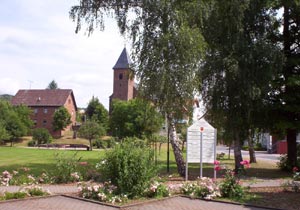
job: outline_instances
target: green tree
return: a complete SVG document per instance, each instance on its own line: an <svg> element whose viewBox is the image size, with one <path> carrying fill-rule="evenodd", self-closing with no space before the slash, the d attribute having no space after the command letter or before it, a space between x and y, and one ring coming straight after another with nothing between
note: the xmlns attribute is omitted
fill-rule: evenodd
<svg viewBox="0 0 300 210"><path fill-rule="evenodd" d="M46 89L48 89L53 90L58 89L58 85L55 80L52 80L48 85Z"/></svg>
<svg viewBox="0 0 300 210"><path fill-rule="evenodd" d="M98 98L93 97L90 101L87 107L85 112L87 117L89 120L93 120L99 123L107 130L108 128L108 112L103 105L103 104L100 103Z"/></svg>
<svg viewBox="0 0 300 210"><path fill-rule="evenodd" d="M4 101L0 100L0 121L3 127L2 127L3 136L4 134L6 139L10 140L12 146L14 141L15 141L19 138L27 134L28 129L12 106L6 101ZM6 128L4 132L3 128Z"/></svg>
<svg viewBox="0 0 300 210"><path fill-rule="evenodd" d="M36 142L35 144L37 145L42 144L50 143L51 141L51 136L48 130L44 128L37 128L33 130L32 135L32 140Z"/></svg>
<svg viewBox="0 0 300 210"><path fill-rule="evenodd" d="M274 125L273 129L278 132L286 135L288 147L288 164L291 168L296 165L297 157L296 137L300 130L300 70L299 72L300 64L300 46L299 42L300 38L300 22L299 18L300 10L300 4L298 0L281 0L277 1L274 1L274 10L283 9L283 14L279 21L278 26L283 28L282 32L272 40L280 46L284 55L284 64L276 76L272 87L274 88L271 94L271 105L270 118Z"/></svg>
<svg viewBox="0 0 300 210"><path fill-rule="evenodd" d="M270 33L275 31L274 24L274 15L271 11L267 1L252 0L250 1L242 1L234 0L232 1L216 1L212 8L209 16L205 21L204 35L208 45L202 75L203 83L202 90L204 101L208 110L208 115L211 121L220 128L224 129L224 138L233 143L234 147L235 165L237 171L241 166L240 162L242 161L241 146L248 137L256 128L262 128L267 127L264 123L266 102L271 90L270 85L276 68L280 66L282 61L279 48L268 40Z"/></svg>
<svg viewBox="0 0 300 210"><path fill-rule="evenodd" d="M24 105L20 105L18 106L14 106L13 109L17 114L22 123L25 125L26 130L26 134L28 134L31 130L33 126L34 123L33 122L30 117L31 113L32 115L32 110L26 106Z"/></svg>
<svg viewBox="0 0 300 210"><path fill-rule="evenodd" d="M92 140L96 140L95 139L105 135L105 130L103 126L102 126L98 123L94 121L87 121L79 128L78 133L79 137L85 138L85 139L89 140L90 148L91 151L92 149Z"/></svg>
<svg viewBox="0 0 300 210"><path fill-rule="evenodd" d="M155 108L151 103L141 99L135 99L128 101L114 100L113 102L112 111L110 119L110 128L113 135L122 138L127 137L131 137L135 136L140 138L144 136L147 137L156 132L161 128L163 121L161 114L159 114Z"/></svg>
<svg viewBox="0 0 300 210"><path fill-rule="evenodd" d="M1 121L0 122L0 143L4 140L8 140L9 139L9 135L6 130L5 127L4 123Z"/></svg>
<svg viewBox="0 0 300 210"><path fill-rule="evenodd" d="M205 14L206 1L202 1L201 4L197 0L187 1L151 1L143 0L138 2L125 0L121 1L107 0L104 5L100 0L81 0L78 6L73 6L70 12L71 18L77 22L76 31L80 30L82 21L88 23L88 32L91 33L97 25L103 30L104 24L103 16L113 10L116 16L120 30L123 34L126 29L133 42L133 54L136 70L136 74L139 80L139 92L145 98L154 100L160 111L166 116L170 125L177 119L182 118L184 106L186 106L188 100L192 99L195 90L198 83L196 75L199 68L203 50L205 45L201 31L202 25L202 18ZM179 174L184 176L185 172L185 164L180 147L175 140L176 136L170 139L173 149ZM134 20L127 21L128 11L130 11L135 14L130 16ZM167 127L171 129L172 125Z"/></svg>
<svg viewBox="0 0 300 210"><path fill-rule="evenodd" d="M61 130L62 130L67 127L67 126L71 124L71 116L67 109L64 107L59 107L55 112L53 116L53 120L52 125L54 131Z"/></svg>

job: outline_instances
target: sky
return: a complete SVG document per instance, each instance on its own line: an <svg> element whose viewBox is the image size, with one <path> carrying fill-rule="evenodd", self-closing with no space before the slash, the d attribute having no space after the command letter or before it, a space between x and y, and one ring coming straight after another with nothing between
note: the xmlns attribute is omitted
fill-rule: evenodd
<svg viewBox="0 0 300 210"><path fill-rule="evenodd" d="M45 89L52 80L56 81L60 89L71 89L73 90L78 107L86 107L88 103L93 96L98 97L100 102L108 109L109 103L109 97L112 93L113 89L113 72L112 68L115 64L125 45L129 47L129 41L120 35L117 25L115 20L111 18L106 20L104 33L96 29L92 35L88 36L83 29L77 35L75 32L75 24L69 17L69 11L72 6L77 4L79 0L1 0L0 15L0 94L8 94L15 95L19 89Z"/></svg>

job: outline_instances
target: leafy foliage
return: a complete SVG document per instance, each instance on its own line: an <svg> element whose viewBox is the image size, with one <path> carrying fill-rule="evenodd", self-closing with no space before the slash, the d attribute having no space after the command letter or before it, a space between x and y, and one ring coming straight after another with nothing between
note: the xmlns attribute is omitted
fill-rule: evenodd
<svg viewBox="0 0 300 210"><path fill-rule="evenodd" d="M277 165L281 170L286 171L292 171L293 168L296 167L300 168L300 145L298 145L297 148L297 160L296 165L290 163L292 162L288 161L288 157L287 154L284 154L280 156L279 161L277 164Z"/></svg>
<svg viewBox="0 0 300 210"><path fill-rule="evenodd" d="M71 154L63 153L55 153L56 166L56 170L53 171L52 178L54 183L66 183L70 182L79 181L80 180L80 176L77 171L78 171L78 166L81 159L81 157L77 157L77 153Z"/></svg>
<svg viewBox="0 0 300 210"><path fill-rule="evenodd" d="M51 136L48 130L44 128L37 128L33 130L32 134L32 138L36 143L37 145L42 144L51 143Z"/></svg>
<svg viewBox="0 0 300 210"><path fill-rule="evenodd" d="M106 180L110 180L112 184L116 185L118 190L118 194L127 194L129 197L140 196L143 194L145 189L149 186L151 178L155 176L155 167L153 159L153 151L145 145L142 141L132 138L127 138L121 143L117 145L111 150L107 150L104 157L98 165L99 170L103 175Z"/></svg>
<svg viewBox="0 0 300 210"><path fill-rule="evenodd" d="M67 127L67 126L71 124L71 116L67 109L65 107L61 107L55 111L53 118L52 126L54 131L61 130L62 130Z"/></svg>
<svg viewBox="0 0 300 210"><path fill-rule="evenodd" d="M103 127L104 127L106 131L108 128L108 112L103 105L103 104L100 103L98 98L93 97L90 101L87 107L85 112L86 114L88 119L99 123Z"/></svg>
<svg viewBox="0 0 300 210"><path fill-rule="evenodd" d="M194 197L204 198L207 199L211 199L216 197L220 197L220 194L219 189L217 185L212 179L205 177L204 177L200 179L195 183L185 183L181 188L181 192L186 195Z"/></svg>
<svg viewBox="0 0 300 210"><path fill-rule="evenodd" d="M84 198L88 199L92 199L97 200L103 202L108 202L113 204L118 203L124 203L128 200L126 195L117 195L117 187L113 185L108 182L103 182L105 183L96 184L92 185L82 184L79 186L79 195Z"/></svg>
<svg viewBox="0 0 300 210"><path fill-rule="evenodd" d="M0 100L0 132L1 138L6 140L10 140L12 145L15 140L22 136L26 135L28 132L32 124L33 124L29 117L30 113L31 113L28 108L24 106L12 107L8 102Z"/></svg>
<svg viewBox="0 0 300 210"><path fill-rule="evenodd" d="M79 136L88 140L89 140L90 146L90 150L92 150L92 140L96 139L104 135L105 135L105 131L103 127L101 125L94 121L88 121L81 125L81 126L78 131Z"/></svg>
<svg viewBox="0 0 300 210"><path fill-rule="evenodd" d="M150 103L144 100L140 99L134 99L129 101L123 101L117 100L113 101L113 106L110 121L110 128L113 135L114 136L121 138L127 137L131 137L135 136L140 138L143 136L149 137L150 135L159 130L163 122L162 116L157 112L154 106Z"/></svg>
<svg viewBox="0 0 300 210"><path fill-rule="evenodd" d="M240 150L241 143L249 136L248 132L258 127L265 128L267 123L266 118L266 102L269 96L271 89L270 85L275 71L282 63L282 58L279 47L267 40L271 32L275 31L273 13L268 10L268 1L261 1L253 0L251 1L225 1L227 2L216 1L212 8L209 16L205 21L204 37L208 45L201 76L203 80L202 88L202 92L205 104L208 111L208 115L213 124L217 127L224 130L223 138L228 141L233 141L235 146L235 167L238 169L242 160Z"/></svg>
<svg viewBox="0 0 300 210"><path fill-rule="evenodd" d="M270 94L271 103L270 114L270 123L272 126L274 132L286 134L287 138L288 152L288 165L295 166L297 165L297 151L296 142L297 134L300 130L300 114L299 110L300 100L300 73L299 69L300 63L300 47L299 42L300 20L299 22L300 5L298 0L288 0L286 1L275 1L274 4L275 9L283 8L283 13L282 18L278 21L283 30L284 31L273 38L272 41L280 46L284 57L283 65L275 75L272 85L273 90Z"/></svg>
<svg viewBox="0 0 300 210"><path fill-rule="evenodd" d="M243 197L244 195L244 191L243 187L239 184L239 180L236 175L234 171L228 170L227 169L224 178L224 179L220 185L220 189L222 197L234 199L239 199Z"/></svg>

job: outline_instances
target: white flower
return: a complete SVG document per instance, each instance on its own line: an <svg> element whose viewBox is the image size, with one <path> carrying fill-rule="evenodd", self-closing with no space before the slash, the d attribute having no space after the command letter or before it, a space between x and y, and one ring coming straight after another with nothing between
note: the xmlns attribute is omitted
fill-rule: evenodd
<svg viewBox="0 0 300 210"><path fill-rule="evenodd" d="M98 193L99 187L98 185L94 185L93 188L93 189L96 193L97 191Z"/></svg>

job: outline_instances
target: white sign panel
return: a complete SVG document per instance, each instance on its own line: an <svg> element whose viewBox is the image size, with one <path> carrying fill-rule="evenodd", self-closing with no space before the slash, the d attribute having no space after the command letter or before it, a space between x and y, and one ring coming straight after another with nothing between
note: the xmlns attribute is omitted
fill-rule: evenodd
<svg viewBox="0 0 300 210"><path fill-rule="evenodd" d="M205 163L214 163L215 157L215 148L216 134L216 130L208 123L203 119L201 119L188 128L187 137L187 162L190 163L200 163L200 149L201 151L200 144L201 134L200 130L201 126L203 128L202 135L202 162Z"/></svg>

